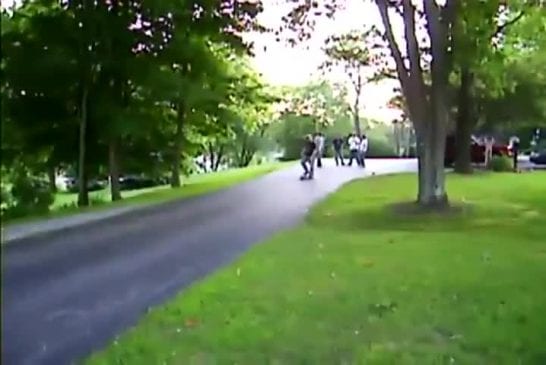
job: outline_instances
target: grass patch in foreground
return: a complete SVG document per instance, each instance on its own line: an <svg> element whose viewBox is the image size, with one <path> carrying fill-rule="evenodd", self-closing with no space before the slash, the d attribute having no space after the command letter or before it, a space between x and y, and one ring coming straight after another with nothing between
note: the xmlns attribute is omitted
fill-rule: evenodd
<svg viewBox="0 0 546 365"><path fill-rule="evenodd" d="M90 192L91 206L83 208L77 207L77 194L62 192L56 194L54 203L50 212L46 215L24 217L8 221L8 224L23 223L35 220L58 217L85 212L137 204L153 204L209 193L241 183L248 181L292 164L294 162L277 162L268 164L254 165L244 168L236 168L213 173L190 175L192 176L182 178L183 186L174 190L169 186L162 186L122 192L123 200L116 202L109 201L110 193L108 189Z"/></svg>
<svg viewBox="0 0 546 365"><path fill-rule="evenodd" d="M351 183L318 205L300 228L278 235L265 244L257 246L237 262L197 284L164 306L155 309L136 326L106 349L87 360L87 364L448 364L546 364L546 289L546 173L523 174L481 174L471 177L450 175L448 183L451 199L467 206L460 214L421 217L396 215L388 205L414 198L416 177L407 175L379 177Z"/></svg>

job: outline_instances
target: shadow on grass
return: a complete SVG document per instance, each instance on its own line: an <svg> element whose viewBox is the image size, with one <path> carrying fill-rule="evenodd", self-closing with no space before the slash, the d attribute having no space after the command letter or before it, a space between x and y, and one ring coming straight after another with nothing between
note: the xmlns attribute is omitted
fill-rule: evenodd
<svg viewBox="0 0 546 365"><path fill-rule="evenodd" d="M544 216L546 216L546 188L542 193L526 188L525 197L514 196L511 186L494 187L489 189L477 186L476 181L463 177L455 177L462 189L458 186L453 192L449 209L439 212L427 212L418 207L416 203L411 203L413 192L409 189L394 189L388 185L394 182L401 185L409 180L404 175L389 179L377 178L370 180L356 181L348 184L338 193L320 203L307 218L307 223L311 226L343 231L359 232L368 230L381 231L440 232L476 231L496 229L500 232L509 231L511 235L520 234L527 236L539 231L538 227L544 224Z"/></svg>
<svg viewBox="0 0 546 365"><path fill-rule="evenodd" d="M373 209L365 208L339 212L327 210L321 210L313 213L306 221L313 226L348 231L379 230L389 231L442 232L459 231L463 230L468 231L496 228L500 230L526 230L530 226L544 224L543 218L546 213L527 208L501 212L481 206L463 205L459 206L457 210L448 213L434 214L403 214L396 212L394 206L399 208L400 204L389 204Z"/></svg>

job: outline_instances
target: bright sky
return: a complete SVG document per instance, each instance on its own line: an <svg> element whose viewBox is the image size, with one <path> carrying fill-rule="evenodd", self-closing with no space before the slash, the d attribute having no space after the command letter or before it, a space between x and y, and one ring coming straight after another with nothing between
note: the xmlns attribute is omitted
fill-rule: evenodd
<svg viewBox="0 0 546 365"><path fill-rule="evenodd" d="M340 34L348 31L362 29L366 25L374 25L381 29L383 28L377 8L374 3L361 0L345 0L345 9L338 12L334 19L321 18L317 20L317 24L311 40L302 45L292 47L282 42L276 42L274 34L262 34L249 36L255 43L255 52L254 65L269 83L277 85L302 85L312 80L320 77L317 68L325 60L325 56L321 49L324 41L330 34ZM393 95L392 89L398 83L386 81L379 84L368 85L364 88L362 96L362 112L364 116L389 122L399 116L399 112L393 111L386 108L386 103ZM273 0L263 0L265 8L264 12L260 15L260 22L265 25L274 27L278 25L282 16L288 12L286 6L278 6L283 1ZM349 87L349 98L353 98L353 93L347 77L342 71L338 70L331 73L328 77L331 81L344 83ZM402 28L393 21L394 32L400 34Z"/></svg>
<svg viewBox="0 0 546 365"><path fill-rule="evenodd" d="M255 67L269 83L276 85L302 85L314 79L319 78L318 67L325 59L321 48L326 37L332 34L339 34L352 30L362 29L364 25L375 25L382 29L381 20L376 6L372 1L354 0L345 0L345 9L338 12L334 19L319 18L312 39L305 44L292 47L282 42L276 42L274 34L253 34L248 37L255 42L255 51L256 55L253 61ZM375 84L365 86L362 95L362 116L389 122L400 114L386 108L386 103L393 94L392 89L397 83L385 81L379 85ZM265 9L260 16L260 22L265 25L275 27L279 25L282 17L289 9L278 0L263 0ZM348 86L350 99L354 94L346 76L340 70L327 76L331 81L344 83ZM2 8L7 8L21 0L1 0ZM395 33L401 34L401 26L393 20L393 25Z"/></svg>

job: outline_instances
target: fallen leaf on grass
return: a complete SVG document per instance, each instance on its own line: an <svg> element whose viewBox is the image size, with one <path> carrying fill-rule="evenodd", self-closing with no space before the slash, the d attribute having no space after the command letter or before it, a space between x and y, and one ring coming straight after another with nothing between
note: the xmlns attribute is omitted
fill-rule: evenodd
<svg viewBox="0 0 546 365"><path fill-rule="evenodd" d="M191 318L189 318L185 320L185 327L188 328L193 328L199 325L200 321L197 319Z"/></svg>

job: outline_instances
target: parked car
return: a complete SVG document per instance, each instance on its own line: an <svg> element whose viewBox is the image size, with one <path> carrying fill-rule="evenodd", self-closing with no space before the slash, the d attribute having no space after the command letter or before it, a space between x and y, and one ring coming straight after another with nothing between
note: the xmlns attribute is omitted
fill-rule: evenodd
<svg viewBox="0 0 546 365"><path fill-rule="evenodd" d="M164 177L156 178L143 175L122 175L119 179L120 186L121 190L133 190L145 188L152 187L160 185L164 185L168 183L168 179Z"/></svg>
<svg viewBox="0 0 546 365"><path fill-rule="evenodd" d="M478 139L474 136L471 136L471 146L470 144L471 162L474 163L485 163L485 144ZM445 161L445 166L451 166L455 162L456 150L456 145L455 136L451 135L446 138ZM493 147L493 156L510 156L511 152L509 146L504 144L499 143L495 143Z"/></svg>
<svg viewBox="0 0 546 365"><path fill-rule="evenodd" d="M546 150L541 150L543 151L532 153L529 160L533 163L539 165L546 165Z"/></svg>
<svg viewBox="0 0 546 365"><path fill-rule="evenodd" d="M106 188L108 184L107 180L100 178L95 178L93 179L89 179L87 183L88 191L96 191L101 190ZM65 180L66 186L68 191L73 192L77 192L79 188L79 184L77 179L73 177L67 177Z"/></svg>

